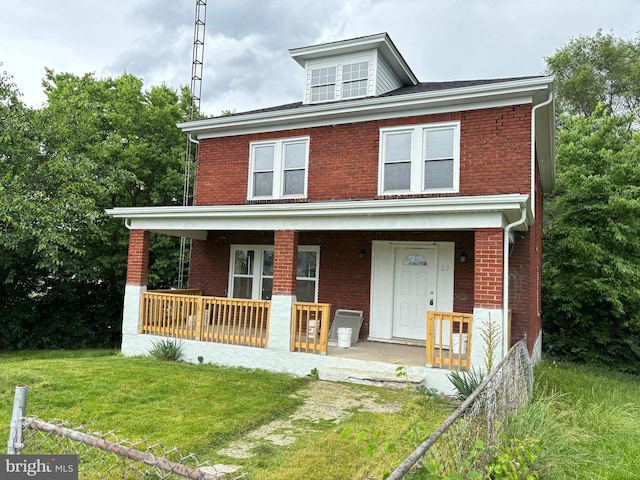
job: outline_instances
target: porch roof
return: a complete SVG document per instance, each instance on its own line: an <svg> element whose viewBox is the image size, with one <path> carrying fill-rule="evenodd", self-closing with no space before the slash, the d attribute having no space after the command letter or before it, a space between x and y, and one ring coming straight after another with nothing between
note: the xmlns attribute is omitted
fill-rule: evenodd
<svg viewBox="0 0 640 480"><path fill-rule="evenodd" d="M534 222L528 195L516 194L502 195L346 201L323 202L197 206L140 207L118 208L106 210L107 215L124 219L128 228L137 229L175 236L206 240L208 231L268 231L272 230L329 231L362 230L367 231L412 231L473 230L479 228L502 228L520 218L524 209L526 220L518 229L525 230Z"/></svg>

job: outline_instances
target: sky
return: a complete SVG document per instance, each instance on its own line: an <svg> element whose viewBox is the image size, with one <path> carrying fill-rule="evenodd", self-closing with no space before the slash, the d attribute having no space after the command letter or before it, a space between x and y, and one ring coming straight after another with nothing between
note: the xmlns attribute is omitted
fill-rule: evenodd
<svg viewBox="0 0 640 480"><path fill-rule="evenodd" d="M201 111L208 116L220 115L224 110L239 112L301 101L303 88L303 70L289 55L289 49L383 32L387 32L420 81L440 81L503 78L544 74L545 59L579 35L592 36L599 30L628 40L636 38L640 30L640 0L208 0L206 10L204 57ZM79 0L0 0L0 69L11 75L27 104L38 109L46 100L42 86L46 68L81 75L92 72L97 78L116 77L126 72L143 79L146 87L164 84L174 89L190 85L196 0L115 0L101 1Z"/></svg>

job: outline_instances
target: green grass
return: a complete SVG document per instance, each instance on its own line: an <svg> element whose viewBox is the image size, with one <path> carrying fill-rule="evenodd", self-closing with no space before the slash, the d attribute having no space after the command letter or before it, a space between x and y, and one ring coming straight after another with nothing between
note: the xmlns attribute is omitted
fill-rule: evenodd
<svg viewBox="0 0 640 480"><path fill-rule="evenodd" d="M160 361L149 358L125 358L112 351L0 352L0 438L7 439L15 386L22 383L29 386L27 413L47 421L56 418L84 426L91 431L114 431L119 438L135 441L161 442L168 448L176 446L184 453L194 453L202 461L240 465L252 478L269 479L289 478L330 479L380 477L388 467L387 463L401 461L413 448L406 438L412 419L417 415L426 429L433 430L452 410L453 406L426 396L403 391L352 385L344 385L358 395L374 394L380 403L402 403L404 408L395 413L378 413L358 412L340 422L296 420L297 424L309 426L309 430L290 446L277 446L262 440L254 450L258 454L248 459L229 458L217 453L233 441L243 439L248 432L277 420L287 420L303 401L298 392L313 380L253 370ZM356 432L381 430L381 438L397 443L398 451L389 458L375 454L370 458L364 457L362 445L356 447L354 439L340 439L340 433L349 426Z"/></svg>
<svg viewBox="0 0 640 480"><path fill-rule="evenodd" d="M545 361L536 367L536 400L526 412L514 422L512 434L522 437L526 432L541 440L542 451L538 463L542 478L553 479L617 479L621 480L640 479L640 377L588 367L550 361Z"/></svg>

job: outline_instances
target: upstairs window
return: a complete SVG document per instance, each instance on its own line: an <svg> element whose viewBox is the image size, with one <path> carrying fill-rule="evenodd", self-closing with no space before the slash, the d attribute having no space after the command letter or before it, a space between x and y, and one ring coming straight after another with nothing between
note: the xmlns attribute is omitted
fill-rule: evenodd
<svg viewBox="0 0 640 480"><path fill-rule="evenodd" d="M368 92L369 76L369 61L362 61L362 62L339 64L333 66L311 69L310 96L310 101L314 103L366 96Z"/></svg>
<svg viewBox="0 0 640 480"><path fill-rule="evenodd" d="M459 159L460 129L459 121L444 123L383 129L381 131L379 181L379 194L411 194L457 192L459 187Z"/></svg>
<svg viewBox="0 0 640 480"><path fill-rule="evenodd" d="M250 172L248 194L249 199L305 198L306 193L309 137L267 141L253 142L250 147Z"/></svg>

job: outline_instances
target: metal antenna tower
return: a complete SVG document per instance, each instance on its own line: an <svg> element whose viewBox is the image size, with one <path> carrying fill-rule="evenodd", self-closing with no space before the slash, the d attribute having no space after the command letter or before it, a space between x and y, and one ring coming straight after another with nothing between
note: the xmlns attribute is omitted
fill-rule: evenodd
<svg viewBox="0 0 640 480"><path fill-rule="evenodd" d="M189 108L189 120L193 120L200 112L203 73L206 9L207 0L196 0L191 76L190 90L191 94L191 100ZM183 189L183 205L188 206L191 202L192 197L191 192L192 175L191 170L197 158L197 144L189 135L187 138L184 182ZM188 281L189 256L191 251L191 240L181 236L178 281L178 289L183 289L186 277Z"/></svg>

